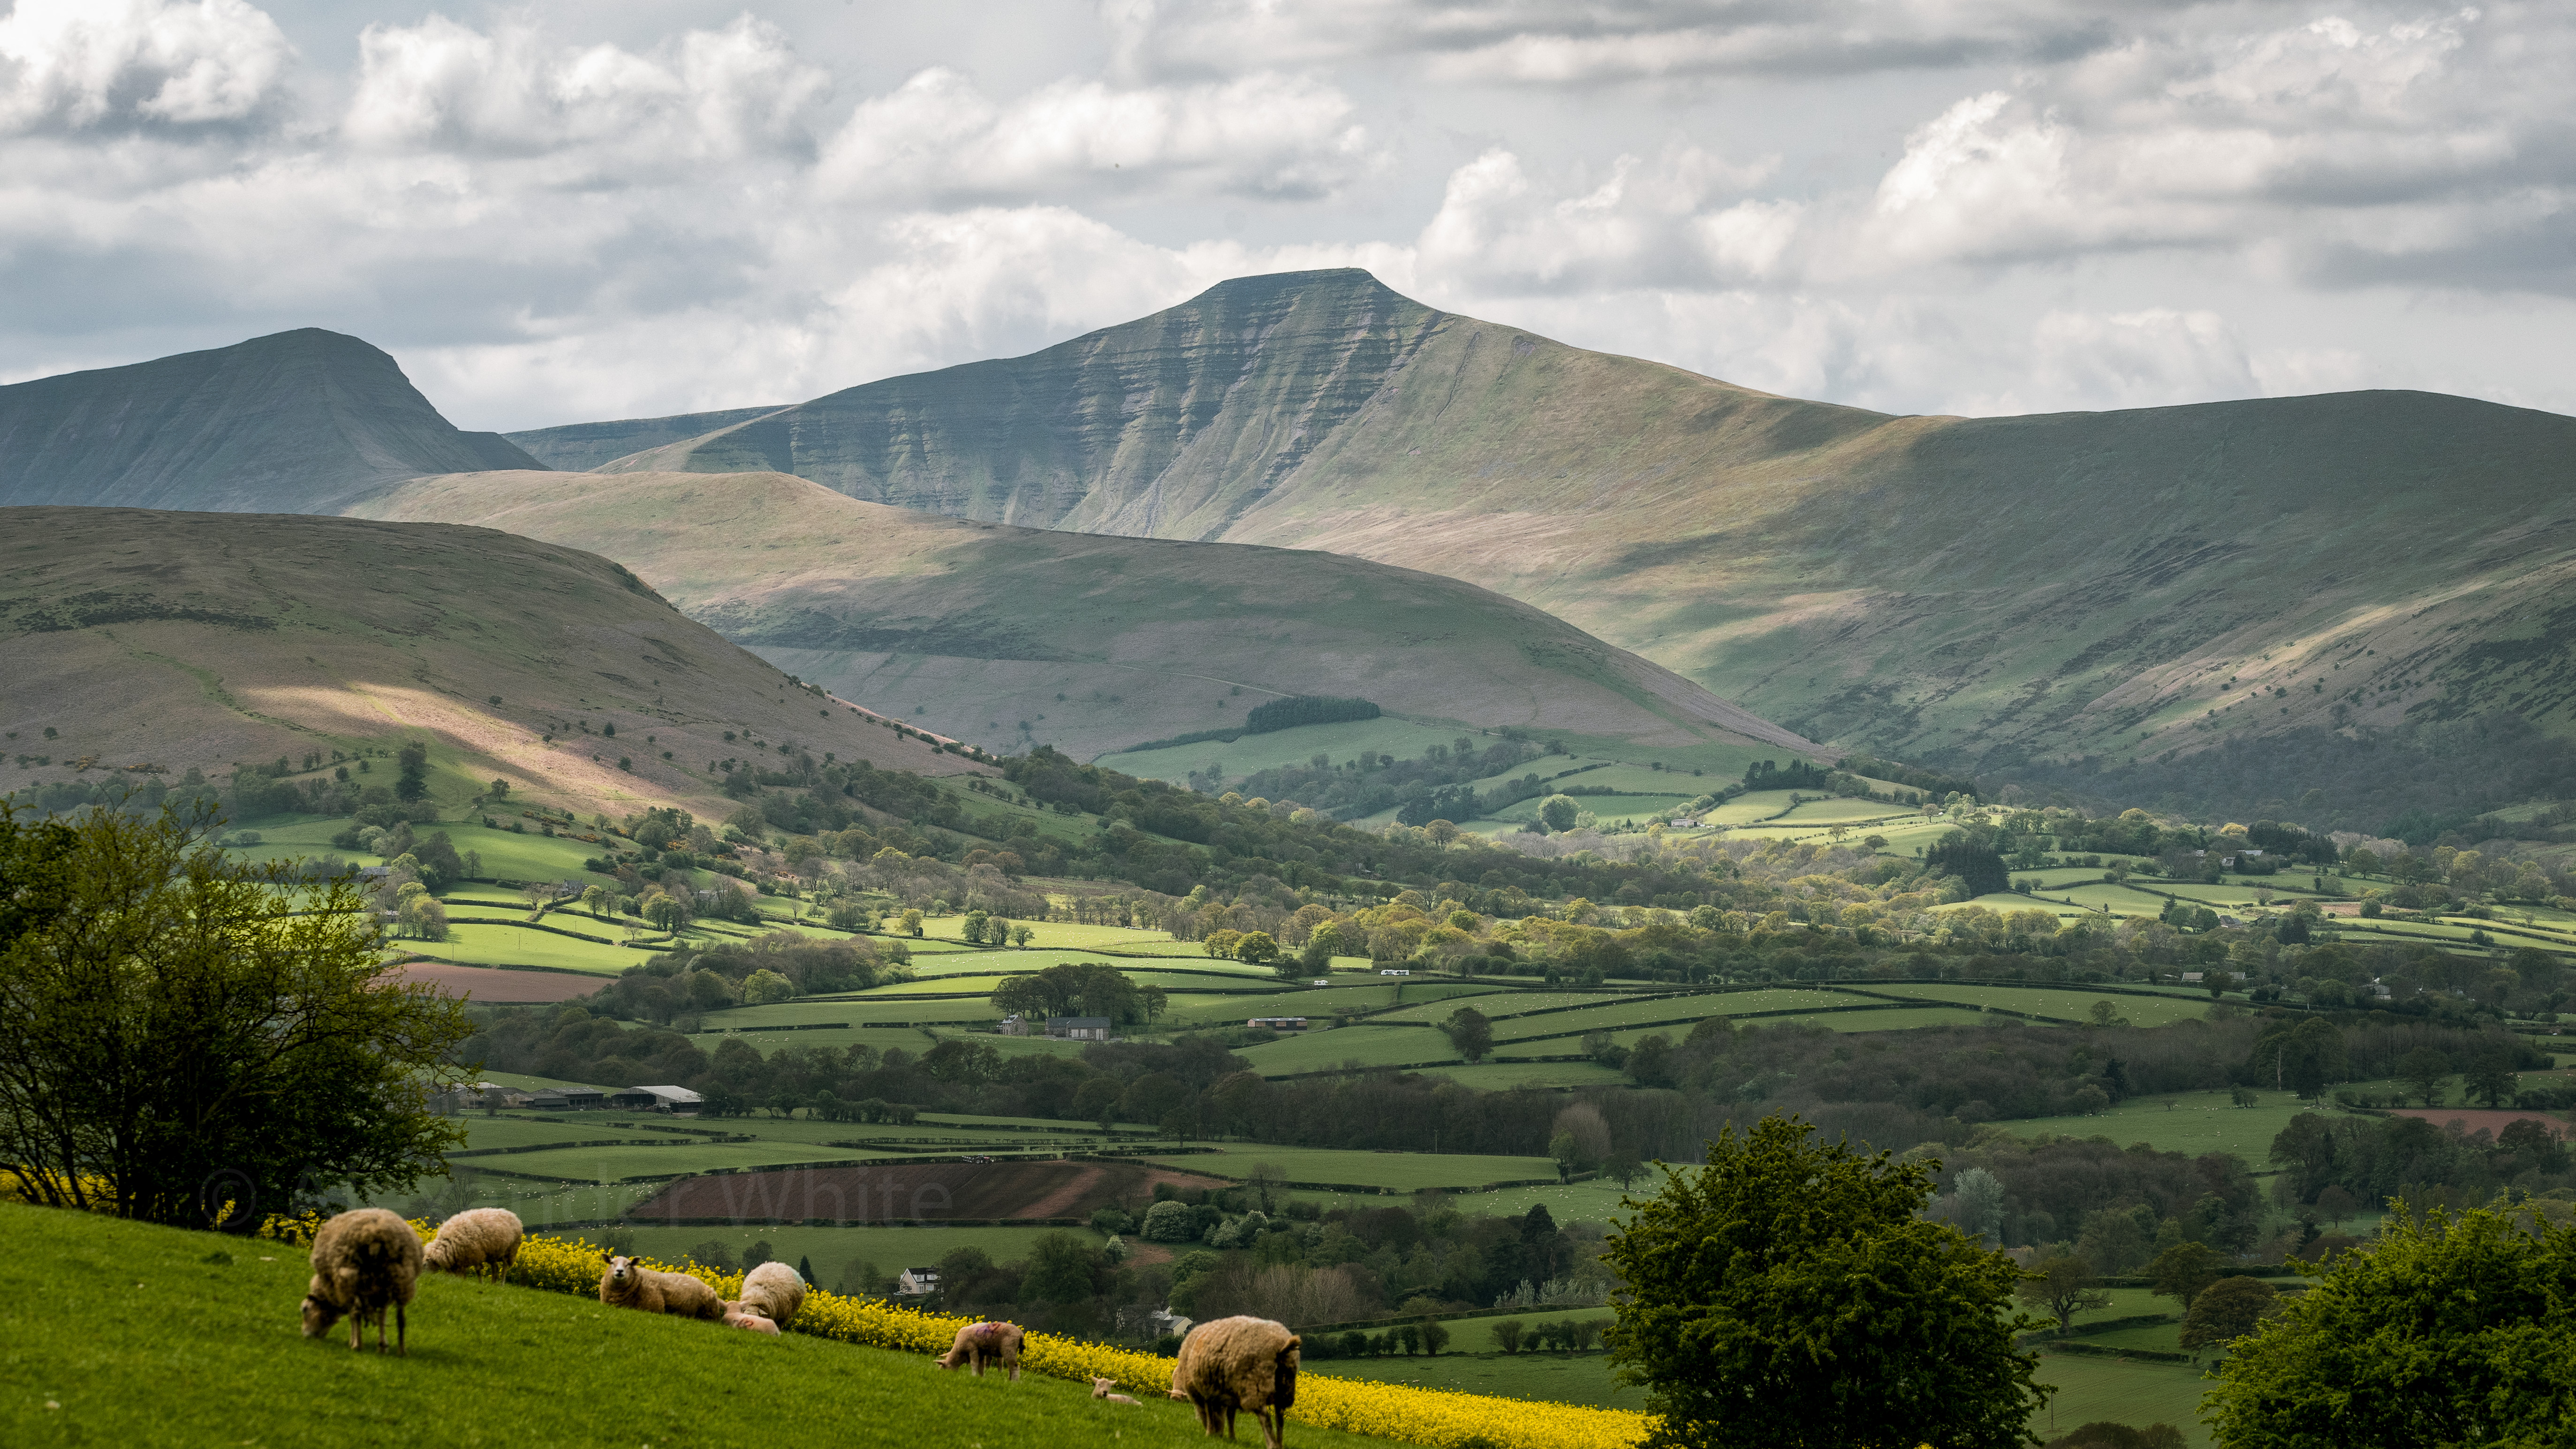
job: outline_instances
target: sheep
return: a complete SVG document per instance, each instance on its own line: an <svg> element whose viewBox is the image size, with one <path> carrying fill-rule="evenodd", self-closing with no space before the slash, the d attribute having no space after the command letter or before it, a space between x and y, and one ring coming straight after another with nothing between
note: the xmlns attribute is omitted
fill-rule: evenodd
<svg viewBox="0 0 2576 1449"><path fill-rule="evenodd" d="M1017 1325L998 1322L980 1322L959 1328L948 1353L937 1361L940 1369L947 1370L970 1364L975 1375L981 1377L987 1361L998 1361L1007 1371L1009 1381L1016 1382L1019 1376L1019 1358L1023 1341L1023 1330Z"/></svg>
<svg viewBox="0 0 2576 1449"><path fill-rule="evenodd" d="M456 1214L441 1224L433 1241L423 1251L423 1268L430 1271L486 1276L486 1269L498 1281L506 1282L525 1235L520 1217L505 1208L479 1208Z"/></svg>
<svg viewBox="0 0 2576 1449"><path fill-rule="evenodd" d="M319 1337L344 1315L351 1317L350 1348L361 1347L363 1326L371 1317L378 1329L378 1352L384 1351L384 1318L388 1305L394 1312L397 1353L407 1357L406 1305L414 1295L423 1257L420 1239L409 1223L391 1211L367 1207L340 1214L327 1222L315 1236L310 1256L314 1272L301 1306L303 1336Z"/></svg>
<svg viewBox="0 0 2576 1449"><path fill-rule="evenodd" d="M792 1323L799 1313L807 1288L796 1270L782 1262L770 1261L754 1267L744 1278L740 1299L730 1305L732 1311L761 1316L780 1326Z"/></svg>
<svg viewBox="0 0 2576 1449"><path fill-rule="evenodd" d="M1176 1394L1188 1396L1207 1435L1217 1434L1220 1419L1228 1439L1233 1438L1236 1412L1249 1409L1263 1428L1265 1449L1283 1449L1285 1413L1294 1403L1301 1339L1278 1322L1238 1315L1199 1325L1183 1341L1173 1375Z"/></svg>
<svg viewBox="0 0 2576 1449"><path fill-rule="evenodd" d="M1094 1398L1114 1403L1135 1406L1139 1405L1139 1401L1130 1395L1112 1392L1118 1381L1094 1376L1092 1380Z"/></svg>
<svg viewBox="0 0 2576 1449"><path fill-rule="evenodd" d="M724 1315L722 1321L728 1326L749 1331L776 1336L780 1334L780 1329L775 1322L756 1313L743 1312L736 1309L729 1309Z"/></svg>
<svg viewBox="0 0 2576 1449"><path fill-rule="evenodd" d="M714 1321L724 1318L723 1303L713 1288L692 1275L648 1269L632 1257L614 1257L609 1260L600 1282L599 1297L603 1304L635 1308L642 1311Z"/></svg>

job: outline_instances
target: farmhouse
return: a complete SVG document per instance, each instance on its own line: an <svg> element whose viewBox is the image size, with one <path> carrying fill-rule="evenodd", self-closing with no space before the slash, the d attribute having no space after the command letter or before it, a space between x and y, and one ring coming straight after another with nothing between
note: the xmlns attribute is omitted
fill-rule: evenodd
<svg viewBox="0 0 2576 1449"><path fill-rule="evenodd" d="M1307 1028L1308 1019L1304 1017L1257 1017L1246 1020L1247 1028L1279 1031L1301 1031Z"/></svg>
<svg viewBox="0 0 2576 1449"><path fill-rule="evenodd" d="M906 1268L896 1279L896 1295L901 1296L919 1296L935 1292L938 1286L939 1275L935 1268L929 1267Z"/></svg>
<svg viewBox="0 0 2576 1449"><path fill-rule="evenodd" d="M1023 1037L1028 1034L1029 1025L1023 1017L1017 1014L1013 1014L1004 1018L995 1028L997 1034L1008 1036Z"/></svg>
<svg viewBox="0 0 2576 1449"><path fill-rule="evenodd" d="M1046 1026L1047 1034L1051 1038L1087 1041L1107 1041L1112 1039L1110 1019L1098 1017L1048 1017Z"/></svg>

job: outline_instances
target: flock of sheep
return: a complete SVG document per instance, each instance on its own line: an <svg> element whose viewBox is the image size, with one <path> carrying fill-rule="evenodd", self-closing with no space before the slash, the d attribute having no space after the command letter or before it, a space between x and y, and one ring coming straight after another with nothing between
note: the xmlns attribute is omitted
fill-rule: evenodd
<svg viewBox="0 0 2576 1449"><path fill-rule="evenodd" d="M524 1239L522 1220L506 1209L475 1209L450 1217L425 1247L407 1221L387 1210L366 1207L335 1216L317 1232L310 1255L313 1275L301 1306L304 1336L317 1338L346 1316L352 1350L362 1347L364 1324L374 1322L383 1352L387 1311L393 1316L397 1353L407 1353L405 1311L423 1270L506 1278ZM1261 1426L1266 1449L1283 1449L1285 1411L1293 1405L1301 1339L1278 1322L1237 1315L1193 1328L1181 1346L1168 1396L1191 1403L1205 1433L1233 1438L1237 1413L1249 1411ZM801 1309L807 1285L793 1269L775 1260L756 1266L745 1278L740 1299L726 1300L696 1276L649 1269L631 1257L611 1257L600 1280L601 1303L722 1323L775 1336ZM979 1378L988 1364L998 1365L1016 1383L1024 1334L1018 1325L982 1321L959 1329L949 1351L937 1361L942 1370L969 1367ZM1093 1398L1133 1405L1135 1398L1114 1392L1115 1379L1093 1378Z"/></svg>

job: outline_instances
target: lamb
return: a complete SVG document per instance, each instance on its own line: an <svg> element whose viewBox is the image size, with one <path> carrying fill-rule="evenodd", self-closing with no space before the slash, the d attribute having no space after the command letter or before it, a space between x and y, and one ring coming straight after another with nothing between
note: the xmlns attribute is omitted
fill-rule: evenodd
<svg viewBox="0 0 2576 1449"><path fill-rule="evenodd" d="M1009 1381L1016 1382L1019 1376L1019 1360L1024 1334L1020 1326L999 1322L979 1322L959 1328L948 1353L937 1361L940 1369L947 1370L970 1364L976 1376L981 1377L987 1362L998 1361L1007 1371Z"/></svg>
<svg viewBox="0 0 2576 1449"><path fill-rule="evenodd" d="M1207 1435L1217 1434L1220 1418L1228 1439L1233 1438L1236 1412L1249 1409L1263 1428L1265 1449L1283 1449L1285 1412L1293 1405L1302 1340L1279 1322L1237 1315L1200 1325L1191 1331L1181 1346L1173 1377L1175 1394L1189 1398Z"/></svg>
<svg viewBox="0 0 2576 1449"><path fill-rule="evenodd" d="M749 1331L776 1336L780 1334L780 1329L775 1322L756 1313L748 1313L729 1308L721 1320L728 1326Z"/></svg>
<svg viewBox="0 0 2576 1449"><path fill-rule="evenodd" d="M600 1282L599 1297L603 1304L635 1308L642 1311L714 1321L724 1318L723 1303L713 1288L692 1275L648 1269L632 1257L614 1257L609 1260Z"/></svg>
<svg viewBox="0 0 2576 1449"><path fill-rule="evenodd" d="M520 1217L505 1208L481 1208L459 1213L443 1222L422 1255L424 1270L486 1276L505 1282L523 1242L524 1230Z"/></svg>
<svg viewBox="0 0 2576 1449"><path fill-rule="evenodd" d="M303 1336L319 1337L344 1315L351 1317L350 1348L361 1347L363 1325L372 1318L378 1328L378 1352L384 1351L384 1319L388 1305L394 1311L397 1353L407 1357L405 1307L414 1295L423 1257L420 1239L409 1223L391 1211L365 1207L335 1216L317 1232L310 1255L314 1272L301 1306Z"/></svg>
<svg viewBox="0 0 2576 1449"><path fill-rule="evenodd" d="M781 1326L792 1323L800 1311L806 1291L806 1284L792 1267L773 1260L754 1267L745 1277L740 1299L728 1305L729 1312L757 1315Z"/></svg>
<svg viewBox="0 0 2576 1449"><path fill-rule="evenodd" d="M1095 1376L1092 1380L1094 1398L1114 1403L1135 1406L1139 1404L1138 1400L1129 1395L1112 1392L1118 1381Z"/></svg>

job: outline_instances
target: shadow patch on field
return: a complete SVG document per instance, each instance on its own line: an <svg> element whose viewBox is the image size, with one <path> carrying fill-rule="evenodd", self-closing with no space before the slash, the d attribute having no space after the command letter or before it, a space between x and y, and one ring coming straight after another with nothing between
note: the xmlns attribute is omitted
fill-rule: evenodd
<svg viewBox="0 0 2576 1449"><path fill-rule="evenodd" d="M1230 1183L1144 1164L1059 1161L874 1165L709 1174L680 1179L626 1212L633 1221L763 1220L845 1224L1083 1218L1103 1205L1140 1209L1160 1181L1183 1187L1224 1188Z"/></svg>

